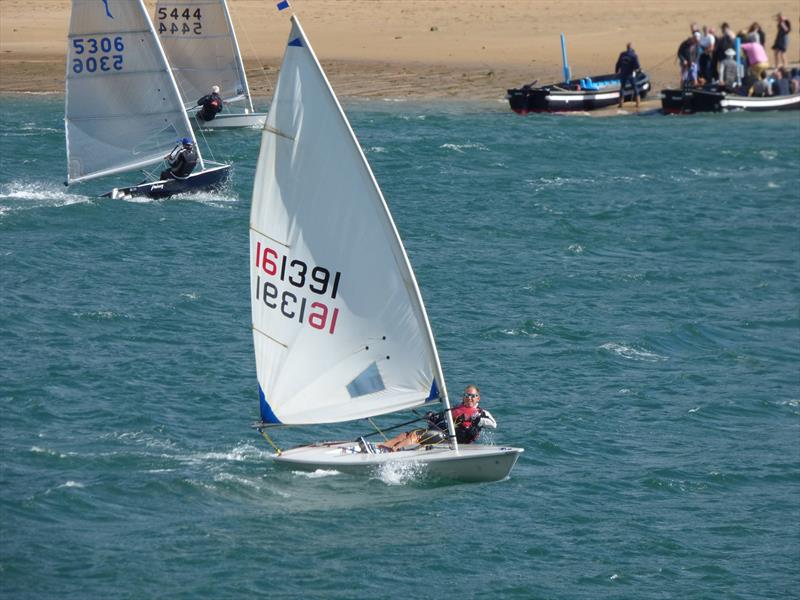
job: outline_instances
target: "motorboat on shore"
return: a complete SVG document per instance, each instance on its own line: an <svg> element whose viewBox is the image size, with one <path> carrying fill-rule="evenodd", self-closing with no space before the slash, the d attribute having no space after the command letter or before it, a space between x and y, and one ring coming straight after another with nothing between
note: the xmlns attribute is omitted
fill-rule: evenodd
<svg viewBox="0 0 800 600"><path fill-rule="evenodd" d="M800 110L800 93L788 95L759 97L755 96L745 96L713 87L705 88L665 89L661 91L662 112L666 114L691 114L699 112L760 111L773 111Z"/></svg>
<svg viewBox="0 0 800 600"><path fill-rule="evenodd" d="M616 74L601 75L537 86L536 82L517 88L507 90L507 97L512 111L523 115L534 112L590 111L619 103L620 79ZM646 97L651 88L649 76L644 72L639 71L635 77L635 87L629 84L625 86L623 93L624 101L634 100L637 89L642 100Z"/></svg>

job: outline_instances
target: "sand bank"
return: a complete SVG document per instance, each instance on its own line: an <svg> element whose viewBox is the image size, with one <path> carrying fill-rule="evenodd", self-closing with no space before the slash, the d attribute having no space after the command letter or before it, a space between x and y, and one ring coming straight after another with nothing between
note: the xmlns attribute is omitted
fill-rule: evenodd
<svg viewBox="0 0 800 600"><path fill-rule="evenodd" d="M294 0L292 4L333 84L340 96L433 99L503 99L506 89L536 80L547 82L561 79L560 32L566 32L572 73L579 76L612 72L617 56L629 40L634 43L644 69L650 74L655 90L677 83L675 52L680 41L688 35L690 22L716 26L727 20L735 30L746 28L754 21L761 23L770 47L776 31L775 14L780 11L793 22L789 54L792 61L798 61L800 4L795 1L702 1L678 0L668 3L629 0L583 1L479 0ZM66 37L71 3L67 0L1 0L0 5L0 91L63 91L64 85ZM288 11L278 12L272 0L230 0L231 9L254 94L270 96L288 34ZM156 1L145 2L152 10Z"/></svg>

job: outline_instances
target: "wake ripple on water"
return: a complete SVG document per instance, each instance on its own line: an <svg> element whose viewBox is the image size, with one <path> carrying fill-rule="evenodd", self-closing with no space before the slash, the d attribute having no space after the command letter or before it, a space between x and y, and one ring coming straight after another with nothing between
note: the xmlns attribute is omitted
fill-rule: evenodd
<svg viewBox="0 0 800 600"><path fill-rule="evenodd" d="M76 204L92 203L95 198L68 192L64 186L49 182L31 182L14 181L0 185L0 217L16 211L36 209L40 208L69 206Z"/></svg>
<svg viewBox="0 0 800 600"><path fill-rule="evenodd" d="M239 199L232 191L224 189L217 191L207 191L178 194L165 198L151 198L144 196L138 196L120 199L121 201L133 204L160 204L166 202L188 202L201 204L216 208L231 208L231 204L238 203Z"/></svg>

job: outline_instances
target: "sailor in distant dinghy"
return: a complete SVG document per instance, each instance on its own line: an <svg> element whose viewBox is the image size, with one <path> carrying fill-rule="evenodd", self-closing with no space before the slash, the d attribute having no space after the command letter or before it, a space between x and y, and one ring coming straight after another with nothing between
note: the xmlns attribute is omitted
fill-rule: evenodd
<svg viewBox="0 0 800 600"><path fill-rule="evenodd" d="M197 105L203 107L197 112L197 117L203 121L210 121L214 119L217 114L223 109L223 101L219 93L220 89L218 85L214 85L210 94L208 94L202 97L197 101Z"/></svg>
<svg viewBox="0 0 800 600"><path fill-rule="evenodd" d="M197 161L197 153L191 139L186 137L181 139L175 147L165 159L169 163L169 168L163 171L160 176L161 180L170 179L184 179L188 177L195 168Z"/></svg>

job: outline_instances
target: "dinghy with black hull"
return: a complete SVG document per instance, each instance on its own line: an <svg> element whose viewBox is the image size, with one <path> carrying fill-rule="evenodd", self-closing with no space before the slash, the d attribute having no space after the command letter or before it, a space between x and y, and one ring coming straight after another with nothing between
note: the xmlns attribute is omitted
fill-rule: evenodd
<svg viewBox="0 0 800 600"><path fill-rule="evenodd" d="M534 83L517 88L507 90L507 96L511 109L518 114L524 115L533 112L556 112L589 111L614 105L619 103L620 78L613 74L602 75L539 86ZM637 89L642 100L646 97L651 88L649 77L646 73L639 71L635 77L635 87L627 83L623 91L624 101L634 100Z"/></svg>
<svg viewBox="0 0 800 600"><path fill-rule="evenodd" d="M273 427L338 423L359 420L433 405L444 410L447 430L443 443L388 452L362 438L356 441L323 442L280 451L274 456L275 463L299 470L325 469L367 475L385 467L406 466L443 479L468 482L500 480L508 476L523 449L513 447L458 443L439 357L418 285L387 205L364 154L297 18L293 16L289 38L263 137L255 175L250 224L250 296L261 421L253 425L265 436Z"/></svg>
<svg viewBox="0 0 800 600"><path fill-rule="evenodd" d="M142 0L119 2L99 2L95 0L73 0L70 22L65 103L65 127L68 169L67 184L142 170L148 180L137 185L115 189L104 196L118 198L136 196L163 198L178 193L218 189L228 179L230 165L204 160L197 143L164 53ZM160 164L177 147L176 143L193 147L196 163L195 171L180 177L167 179L148 173L145 169Z"/></svg>
<svg viewBox="0 0 800 600"><path fill-rule="evenodd" d="M661 91L662 112L669 114L692 114L700 112L716 112L749 111L757 112L774 111L800 110L800 94L758 97L754 96L745 96L715 89L686 88L688 89L665 89Z"/></svg>

